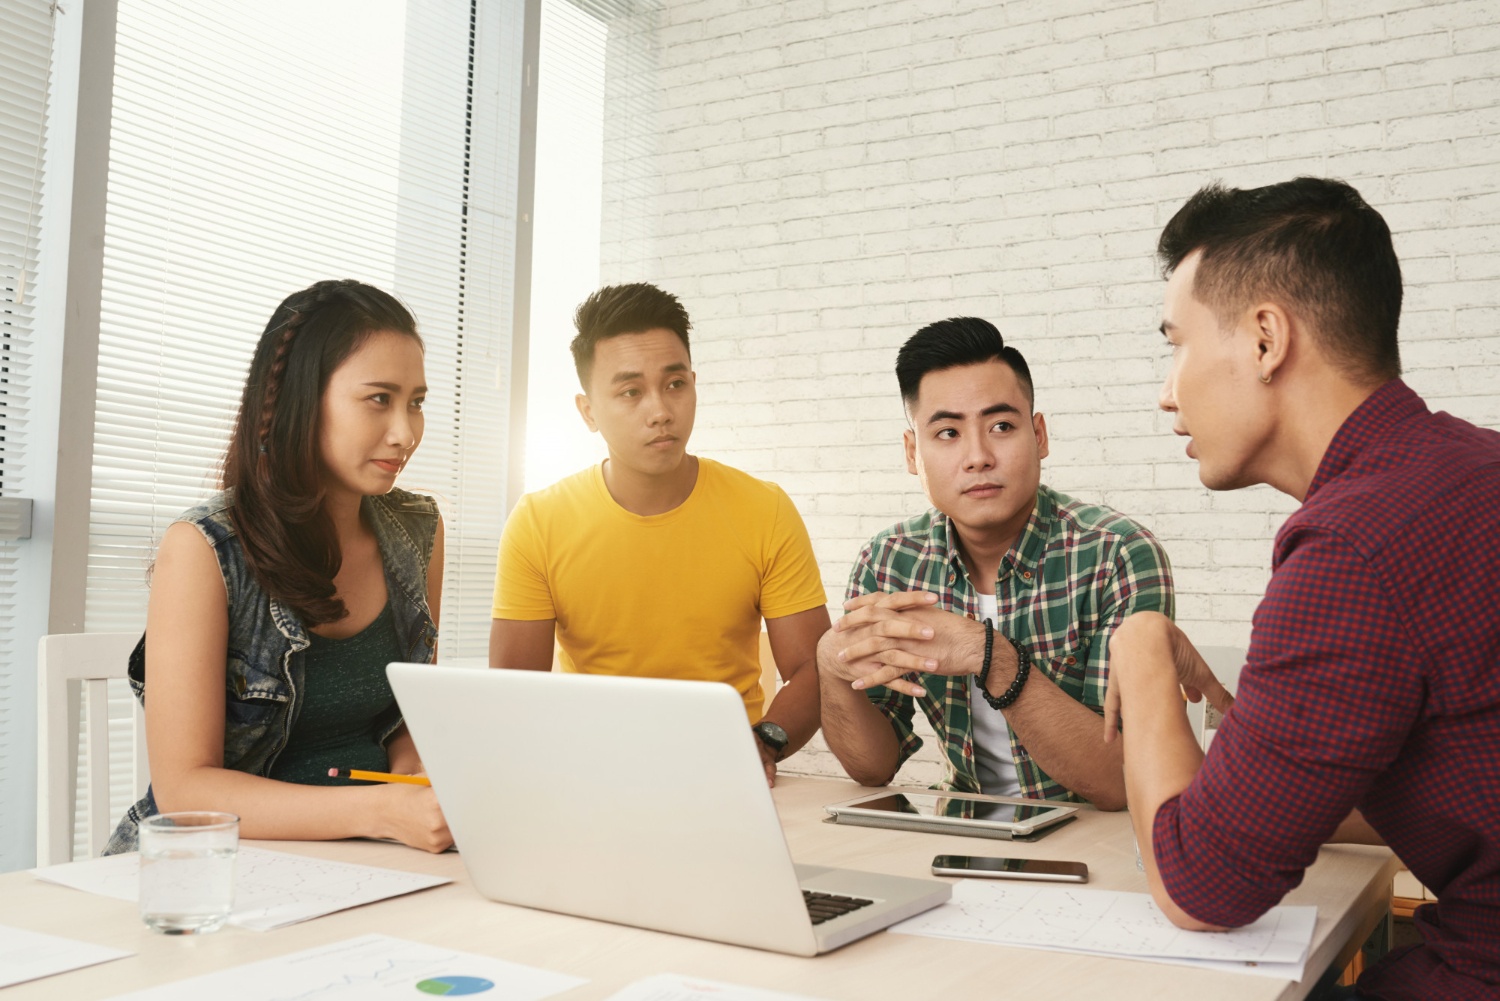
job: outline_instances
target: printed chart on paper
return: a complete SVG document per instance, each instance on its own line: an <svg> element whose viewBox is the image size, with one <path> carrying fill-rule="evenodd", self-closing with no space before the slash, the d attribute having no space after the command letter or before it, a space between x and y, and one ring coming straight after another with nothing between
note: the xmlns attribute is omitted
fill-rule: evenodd
<svg viewBox="0 0 1500 1001"><path fill-rule="evenodd" d="M587 983L585 979L502 960L378 934L374 934L115 997L111 1001L263 1001L362 1001L387 998L414 1001L428 997L472 997L477 1001L537 1001Z"/></svg>
<svg viewBox="0 0 1500 1001"><path fill-rule="evenodd" d="M1316 919L1315 907L1276 907L1252 925L1224 933L1188 932L1173 925L1146 894L1099 890L997 885L967 879L956 885L951 902L892 927L893 932L1129 957L1206 960L1241 963L1288 964L1300 962L1308 951Z"/></svg>
<svg viewBox="0 0 1500 1001"><path fill-rule="evenodd" d="M235 901L229 924L253 930L269 930L353 907L451 882L448 878L332 861L242 846L237 853L235 877ZM122 854L34 870L37 878L97 894L132 901L139 898L139 855Z"/></svg>

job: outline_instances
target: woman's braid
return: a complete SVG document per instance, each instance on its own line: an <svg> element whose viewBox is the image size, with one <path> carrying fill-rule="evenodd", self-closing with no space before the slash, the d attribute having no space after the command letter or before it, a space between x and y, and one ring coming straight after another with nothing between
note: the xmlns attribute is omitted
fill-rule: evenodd
<svg viewBox="0 0 1500 1001"><path fill-rule="evenodd" d="M305 315L300 311L294 311L283 324L279 342L269 372L257 437L260 454L264 457L267 452L272 420L292 344Z"/></svg>

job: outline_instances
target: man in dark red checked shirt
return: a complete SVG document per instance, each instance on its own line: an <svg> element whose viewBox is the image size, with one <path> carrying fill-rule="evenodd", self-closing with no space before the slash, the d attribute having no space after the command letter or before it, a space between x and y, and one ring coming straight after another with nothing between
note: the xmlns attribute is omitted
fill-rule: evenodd
<svg viewBox="0 0 1500 1001"><path fill-rule="evenodd" d="M1463 999L1500 998L1500 531L1500 435L1428 408L1399 378L1400 271L1383 218L1341 182L1302 178L1254 190L1203 188L1167 224L1158 247L1168 275L1162 330L1174 356L1160 399L1210 490L1267 483L1303 502L1275 538L1272 579L1257 610L1237 701L1230 699L1180 632L1161 616L1140 615L1123 622L1111 642L1111 689L1106 704L1106 739L1123 738L1127 794L1155 900L1176 924L1201 930L1245 925L1279 902L1330 839L1388 844L1438 900L1415 914L1423 944L1393 952L1336 997ZM1198 751L1183 714L1178 686L1230 710L1206 758Z"/></svg>

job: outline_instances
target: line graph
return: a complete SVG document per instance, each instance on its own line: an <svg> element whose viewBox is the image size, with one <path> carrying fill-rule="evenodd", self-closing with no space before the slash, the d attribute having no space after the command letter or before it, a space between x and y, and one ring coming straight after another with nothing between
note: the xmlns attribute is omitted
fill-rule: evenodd
<svg viewBox="0 0 1500 1001"><path fill-rule="evenodd" d="M1173 925L1147 895L1114 891L1002 886L970 880L959 882L949 903L891 928L894 932L1123 956L1283 964L1300 962L1308 949L1316 919L1315 907L1277 907L1253 924L1225 933L1188 932Z"/></svg>
<svg viewBox="0 0 1500 1001"><path fill-rule="evenodd" d="M448 878L332 861L242 846L235 862L235 904L228 923L252 930L270 930L356 906L452 882ZM130 901L139 899L139 855L123 854L34 870L38 878L84 891Z"/></svg>

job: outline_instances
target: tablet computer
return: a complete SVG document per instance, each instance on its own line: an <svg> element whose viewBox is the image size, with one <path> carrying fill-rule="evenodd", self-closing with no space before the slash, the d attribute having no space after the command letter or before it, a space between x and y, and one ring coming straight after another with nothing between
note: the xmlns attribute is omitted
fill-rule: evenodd
<svg viewBox="0 0 1500 1001"><path fill-rule="evenodd" d="M1071 819L1079 807L1053 801L927 790L889 790L824 807L834 822L858 825L1005 839L1034 837L1062 822Z"/></svg>

